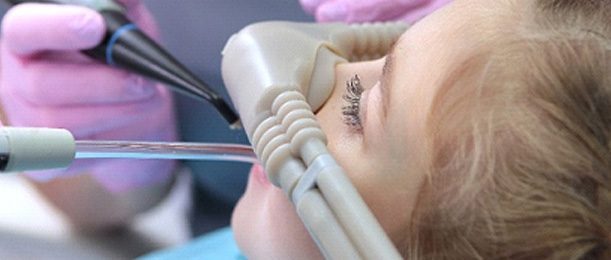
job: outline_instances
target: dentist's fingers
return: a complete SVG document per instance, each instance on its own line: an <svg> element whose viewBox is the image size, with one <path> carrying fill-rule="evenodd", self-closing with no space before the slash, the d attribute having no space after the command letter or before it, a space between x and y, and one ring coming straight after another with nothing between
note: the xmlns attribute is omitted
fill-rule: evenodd
<svg viewBox="0 0 611 260"><path fill-rule="evenodd" d="M326 1L327 0L301 0L299 1L303 9L308 13L312 15L314 15L316 11L316 10L322 3Z"/></svg>
<svg viewBox="0 0 611 260"><path fill-rule="evenodd" d="M156 122L161 121L167 123L173 110L171 108L172 104L169 92L164 89L159 89L158 94L154 95L147 99L139 102L133 102L117 104L110 106L90 106L86 105L78 106L61 106L57 107L31 106L28 101L19 97L7 98L2 99L5 106L8 117L8 121L15 126L51 127L64 128L70 130L76 137L94 137L98 134L115 129L131 126L135 126L150 127L156 129L161 128ZM140 131L144 130L139 127L135 127L132 131Z"/></svg>
<svg viewBox="0 0 611 260"><path fill-rule="evenodd" d="M32 106L56 106L88 104L92 105L111 104L126 102L132 102L148 98L156 92L155 84L139 76L94 61L79 63L69 61L63 62L55 60L43 59L27 61L25 66L23 63L6 60L2 63L9 66L3 76L5 82L11 82L10 87L0 92L11 91L10 95L19 96L28 101ZM9 77L19 77L14 79Z"/></svg>
<svg viewBox="0 0 611 260"><path fill-rule="evenodd" d="M65 5L43 4L28 4L18 5L10 9L6 14L2 23L2 36L4 45L12 54L23 56L35 54L42 51L51 50L74 50L91 48L100 42L105 33L105 26L101 16L94 11L84 7Z"/></svg>
<svg viewBox="0 0 611 260"><path fill-rule="evenodd" d="M333 0L322 3L316 11L315 15L318 21L334 21L357 22L377 21L392 20L400 17L407 12L415 10L421 6L431 2L431 0L371 0L363 1L341 0Z"/></svg>
<svg viewBox="0 0 611 260"><path fill-rule="evenodd" d="M157 25L152 15L148 10L144 3L140 0L118 0L119 3L126 7L127 13L128 18L135 22L138 27L142 30L149 36L155 39L159 38L159 33ZM173 2L169 5L181 5L177 2Z"/></svg>
<svg viewBox="0 0 611 260"><path fill-rule="evenodd" d="M6 15L2 25L3 33L0 46L0 98L8 123L17 126L56 127L69 129L77 139L151 140L170 141L176 139L175 119L173 115L172 98L168 90L161 86L119 69L115 69L87 57L78 51L91 48L98 44L106 33L106 27L100 14L88 8L68 5L38 4L22 4L11 9ZM174 163L166 161L128 162L122 163L94 160L79 161L80 166L66 171L56 171L45 177L46 181L59 176L68 176L85 172L93 174L98 182L111 192L125 191L168 179ZM157 35L154 20L140 0L117 0L123 3L129 19L153 38Z"/></svg>

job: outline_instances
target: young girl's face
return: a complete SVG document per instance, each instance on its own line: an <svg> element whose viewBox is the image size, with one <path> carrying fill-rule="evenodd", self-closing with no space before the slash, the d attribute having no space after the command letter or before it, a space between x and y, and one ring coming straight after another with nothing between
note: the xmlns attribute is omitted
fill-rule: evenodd
<svg viewBox="0 0 611 260"><path fill-rule="evenodd" d="M317 114L320 123L329 140L328 146L332 154L344 169L365 201L395 244L401 244L424 176L427 159L425 132L426 121L434 95L451 69L458 65L474 47L469 38L482 37L480 24L489 23L490 16L476 14L481 6L494 1L480 0L456 2L429 16L409 29L396 44L393 51L383 59L368 62L341 64L336 67L336 87L330 99ZM237 241L246 256L252 259L307 259L320 258L320 254L297 215L293 206L282 191L268 182L261 169L254 167L246 192L235 209L232 223ZM341 97L347 94L345 83L357 74L364 90L358 103L358 110L347 116L342 114L342 107L350 105ZM344 121L357 122L351 125Z"/></svg>

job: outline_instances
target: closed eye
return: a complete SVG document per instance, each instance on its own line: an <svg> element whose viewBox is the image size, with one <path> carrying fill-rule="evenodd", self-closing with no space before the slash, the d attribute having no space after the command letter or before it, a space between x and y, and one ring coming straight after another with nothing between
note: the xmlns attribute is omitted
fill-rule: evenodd
<svg viewBox="0 0 611 260"><path fill-rule="evenodd" d="M345 103L341 110L344 123L352 129L355 133L362 134L363 128L360 113L361 107L360 103L362 95L364 90L358 75L354 75L351 79L346 82L346 92L342 97Z"/></svg>

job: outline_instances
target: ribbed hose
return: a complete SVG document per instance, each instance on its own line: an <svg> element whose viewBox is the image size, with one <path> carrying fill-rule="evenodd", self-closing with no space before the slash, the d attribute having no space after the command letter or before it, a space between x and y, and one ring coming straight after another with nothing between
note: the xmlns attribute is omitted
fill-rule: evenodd
<svg viewBox="0 0 611 260"><path fill-rule="evenodd" d="M320 158L331 158L326 147L326 138L310 107L301 93L296 91L287 91L277 96L273 101L269 117L260 123L253 133L252 143L259 158L264 165L271 182L280 187L293 201L297 207L300 216L325 256L335 259L352 258L356 255L369 259L400 259L399 255L379 224L339 165L332 159L327 159L321 165ZM315 174L310 180L323 181L320 192L316 187L317 183L304 184L311 189L298 190L299 194L293 192L298 183L301 187L304 175ZM312 167L317 168L311 173ZM323 215L325 220L320 220Z"/></svg>
<svg viewBox="0 0 611 260"><path fill-rule="evenodd" d="M287 188L291 189L295 182L300 178L299 174L292 177L286 177L278 176L280 167L290 160L296 160L296 158L303 158L306 166L319 154L326 151L326 149L318 152L306 151L302 147L307 147L306 142L313 138L321 141L326 145L326 138L310 107L301 93L296 91L287 91L277 96L272 104L271 111L272 115L262 122L254 131L252 141L254 149L266 170L271 182L284 188L281 183L292 186ZM293 181L281 181L279 180L287 178ZM287 156L287 148L289 152Z"/></svg>
<svg viewBox="0 0 611 260"><path fill-rule="evenodd" d="M376 59L386 55L390 49L407 28L407 25L403 23L391 22L389 23L373 23L357 24L351 25L352 33L354 37L354 47L352 55L349 59L352 61L362 61Z"/></svg>

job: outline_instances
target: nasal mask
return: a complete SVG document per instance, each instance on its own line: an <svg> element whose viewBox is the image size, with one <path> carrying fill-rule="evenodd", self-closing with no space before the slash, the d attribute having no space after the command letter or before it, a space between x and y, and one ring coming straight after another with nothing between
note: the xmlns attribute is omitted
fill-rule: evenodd
<svg viewBox="0 0 611 260"><path fill-rule="evenodd" d="M356 25L337 24L313 24L282 22L264 22L248 26L230 38L223 51L222 72L224 81L255 152L266 171L269 180L284 191L294 204L301 219L324 256L329 259L400 259L401 257L342 169L330 154L326 146L326 135L321 129L313 112L322 107L331 94L335 85L335 66L340 63L373 59L383 57L407 27L404 23L383 23Z"/></svg>

